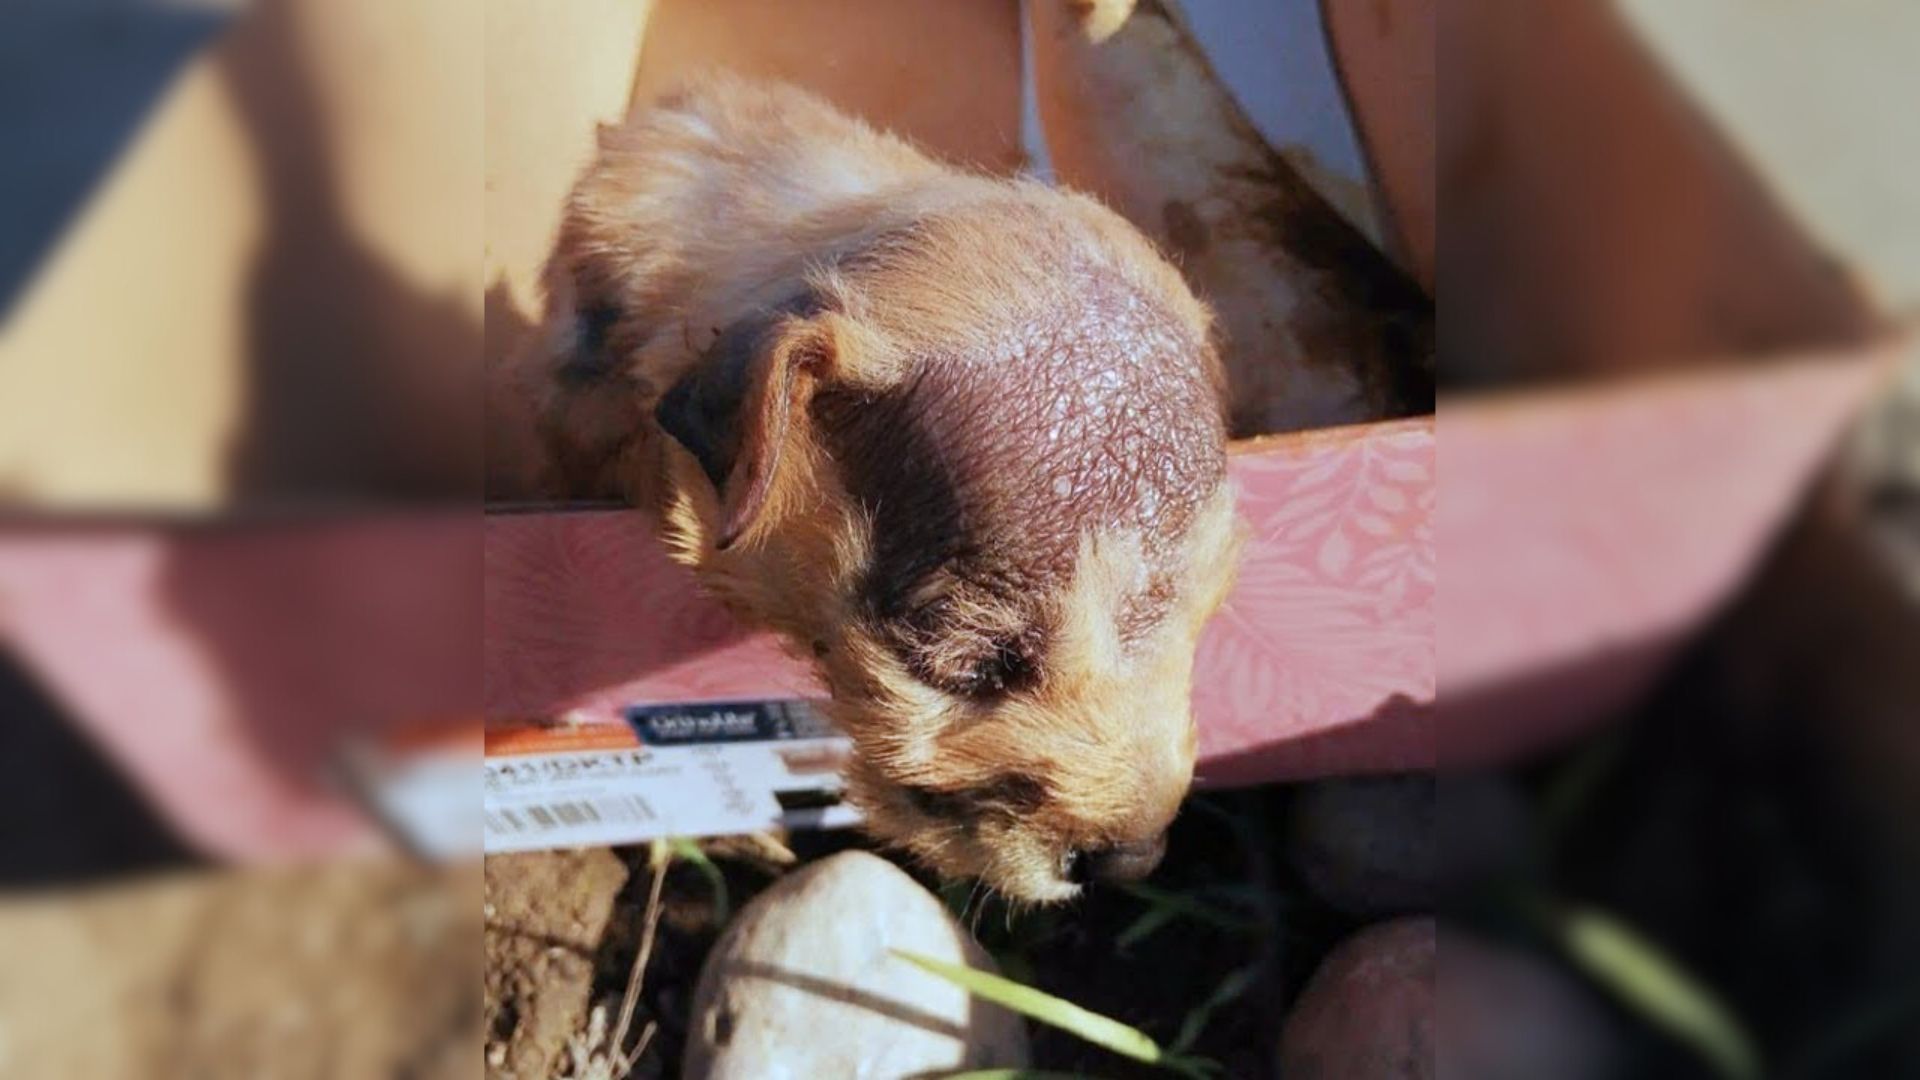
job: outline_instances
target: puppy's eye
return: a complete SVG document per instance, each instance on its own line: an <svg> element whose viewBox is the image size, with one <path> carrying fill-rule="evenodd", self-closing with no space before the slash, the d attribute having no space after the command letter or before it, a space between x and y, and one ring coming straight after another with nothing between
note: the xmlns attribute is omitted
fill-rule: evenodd
<svg viewBox="0 0 1920 1080"><path fill-rule="evenodd" d="M958 680L957 691L965 696L976 697L994 697L1031 685L1035 672L1033 662L1018 642L1004 642L996 645L990 653L976 661Z"/></svg>
<svg viewBox="0 0 1920 1080"><path fill-rule="evenodd" d="M943 789L921 786L909 786L903 790L916 809L925 814L954 821L968 821L990 813L1030 815L1043 809L1054 797L1050 785L1042 778L1022 772L1008 772L973 786L956 789Z"/></svg>
<svg viewBox="0 0 1920 1080"><path fill-rule="evenodd" d="M609 302L602 301L585 305L575 313L574 346L558 371L561 382L571 385L595 382L612 372L615 360L608 346L608 340L620 317L619 309Z"/></svg>
<svg viewBox="0 0 1920 1080"><path fill-rule="evenodd" d="M887 622L885 631L914 676L928 686L958 697L991 700L1012 692L1033 688L1041 679L1041 662L1045 639L1045 629L1003 603L998 606L971 598L963 603L941 594Z"/></svg>

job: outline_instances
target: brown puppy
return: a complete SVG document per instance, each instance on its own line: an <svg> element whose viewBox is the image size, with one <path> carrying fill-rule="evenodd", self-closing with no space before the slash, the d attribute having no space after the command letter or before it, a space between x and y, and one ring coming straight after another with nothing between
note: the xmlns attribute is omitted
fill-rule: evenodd
<svg viewBox="0 0 1920 1080"><path fill-rule="evenodd" d="M1120 218L1080 195L957 172L793 89L712 76L602 132L598 156L574 190L548 274L549 322L520 371L551 455L545 486L553 496L622 496L654 511L673 553L746 619L773 628L816 661L835 720L857 743L849 784L875 832L949 876L973 876L1021 901L1063 900L1089 878L1140 876L1152 868L1191 778L1195 741L1188 687L1197 632L1228 589L1236 537L1225 467L1219 372L1205 311L1166 262Z"/></svg>

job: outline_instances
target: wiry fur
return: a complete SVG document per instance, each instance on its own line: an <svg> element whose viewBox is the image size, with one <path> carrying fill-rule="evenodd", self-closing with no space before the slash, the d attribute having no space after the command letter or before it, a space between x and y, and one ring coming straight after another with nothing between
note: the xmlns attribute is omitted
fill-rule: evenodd
<svg viewBox="0 0 1920 1080"><path fill-rule="evenodd" d="M1187 699L1195 639L1230 581L1235 532L1217 405L1221 381L1204 310L1150 245L1116 216L1079 195L956 172L796 91L713 76L601 133L599 155L574 191L548 275L550 315L539 344L514 373L549 446L547 494L624 496L656 513L668 549L742 617L774 629L815 664L832 697L828 709L859 749L848 781L874 832L951 876L974 875L1018 900L1057 900L1078 891L1063 875L1065 853L1150 840L1171 820L1191 780L1195 735ZM1200 404L1174 423L1143 405L1125 453L1028 455L1041 436L1019 427L968 469L980 432L999 438L993 415L947 416L963 399L985 414L1029 383L1035 363L1095 363L1108 351L1131 363L1121 396ZM870 491L854 463L877 437L859 422L885 400L950 439L912 452L950 484L932 546L963 530L983 540L961 555L906 559L912 581L874 582L881 552L898 553L899 506ZM776 410L736 424L741 450L725 480L655 421L664 396L746 320L763 319L747 400ZM1031 520L986 520L1028 503L1041 477L1008 476L1007 460L1071 472L1075 498L1062 501L1050 548L1033 547ZM964 671L1018 647L1019 679L972 695L941 687L928 673ZM740 478L769 459L749 445L773 430L779 452L761 501L740 499ZM1091 294L1125 319L1086 316ZM886 444L874 451L878 469L905 452ZM895 607L927 617L911 634ZM729 514L740 518L738 539L723 545Z"/></svg>

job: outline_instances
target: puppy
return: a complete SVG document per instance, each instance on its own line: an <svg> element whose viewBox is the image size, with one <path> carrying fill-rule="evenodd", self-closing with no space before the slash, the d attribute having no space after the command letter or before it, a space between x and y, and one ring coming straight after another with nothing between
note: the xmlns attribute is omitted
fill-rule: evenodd
<svg viewBox="0 0 1920 1080"><path fill-rule="evenodd" d="M1062 901L1092 879L1142 877L1160 860L1166 830L1191 782L1196 735L1188 697L1196 635L1228 589L1237 535L1225 469L1221 374L1205 310L1151 245L1116 215L1078 195L956 171L796 90L713 75L601 132L597 156L572 193L547 275L549 318L518 372L548 452L544 485L551 496L624 498L653 511L670 551L743 618L774 630L811 659L830 694L829 713L857 747L848 787L874 833L949 877L976 877L1017 901Z"/></svg>

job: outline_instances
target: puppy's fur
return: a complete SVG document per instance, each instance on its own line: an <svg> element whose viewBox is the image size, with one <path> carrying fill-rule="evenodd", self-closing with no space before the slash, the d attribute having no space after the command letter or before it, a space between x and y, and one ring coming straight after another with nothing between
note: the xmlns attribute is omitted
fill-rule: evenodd
<svg viewBox="0 0 1920 1080"><path fill-rule="evenodd" d="M795 90L712 76L602 132L597 157L572 194L548 273L549 315L536 348L517 365L515 395L535 403L552 497L623 497L655 512L670 550L745 619L773 628L817 663L835 720L857 743L849 784L875 832L950 876L975 876L1018 900L1069 898L1088 873L1130 877L1149 869L1191 778L1195 741L1188 690L1196 635L1229 586L1236 536L1225 468L1220 374L1205 311L1166 262L1120 218L1080 195L957 172Z"/></svg>

